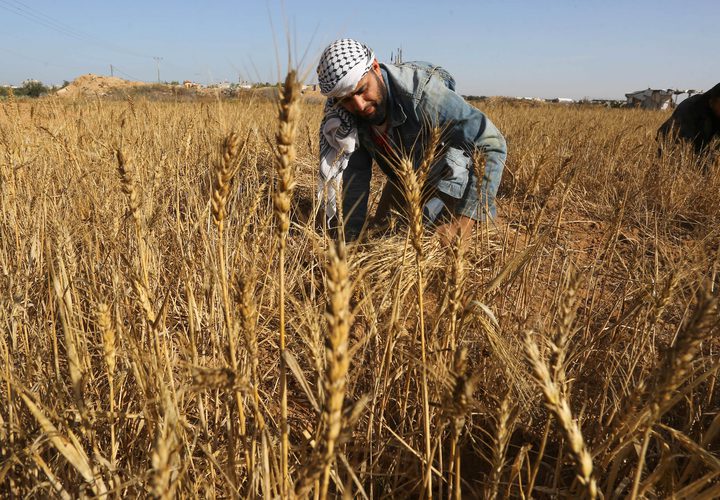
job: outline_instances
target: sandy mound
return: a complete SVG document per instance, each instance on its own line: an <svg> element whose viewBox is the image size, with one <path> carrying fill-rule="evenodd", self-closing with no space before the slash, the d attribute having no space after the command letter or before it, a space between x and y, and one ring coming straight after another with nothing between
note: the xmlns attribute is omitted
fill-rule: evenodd
<svg viewBox="0 0 720 500"><path fill-rule="evenodd" d="M67 86L57 91L58 96L68 97L85 96L89 95L94 96L105 96L120 90L120 91L131 88L146 85L142 82L130 81L115 77L100 76L92 74L86 74L77 78Z"/></svg>

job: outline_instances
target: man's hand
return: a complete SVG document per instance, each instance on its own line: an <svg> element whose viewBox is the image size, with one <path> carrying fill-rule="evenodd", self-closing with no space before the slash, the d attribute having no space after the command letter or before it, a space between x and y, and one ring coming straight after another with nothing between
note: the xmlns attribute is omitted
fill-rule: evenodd
<svg viewBox="0 0 720 500"><path fill-rule="evenodd" d="M465 241L469 239L476 222L475 220L465 216L460 216L455 218L451 221L438 226L436 229L436 234L438 235L441 245L445 246L449 246L457 235L459 234L462 240Z"/></svg>

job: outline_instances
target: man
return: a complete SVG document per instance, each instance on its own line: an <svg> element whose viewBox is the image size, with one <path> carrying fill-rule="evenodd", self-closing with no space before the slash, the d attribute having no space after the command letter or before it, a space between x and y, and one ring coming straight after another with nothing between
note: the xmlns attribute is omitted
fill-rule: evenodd
<svg viewBox="0 0 720 500"><path fill-rule="evenodd" d="M396 65L380 64L368 47L352 39L341 39L330 44L322 54L317 70L321 92L328 97L320 133L321 158L319 196L327 195L326 214L331 219L335 214L335 186L341 177L344 194L342 204L346 240L358 237L366 219L373 159L388 178L376 215L376 222L386 219L389 207L399 202L399 183L392 159L398 155L411 153L415 168L419 165L434 128L442 131L442 154L430 169L428 177L433 193L424 206L425 222L437 225L437 232L444 241L450 241L455 234L468 235L476 221L492 220L496 214L495 199L506 159L506 144L502 135L484 114L469 104L454 91L455 80L443 69L426 63L414 62ZM484 175L479 192L473 158L477 149L483 152L485 159Z"/></svg>
<svg viewBox="0 0 720 500"><path fill-rule="evenodd" d="M679 104L671 116L658 130L658 139L684 140L690 142L698 154L709 152L709 148L715 139L720 139L720 82L710 90L704 93L691 96ZM720 153L720 144L716 142L714 150Z"/></svg>

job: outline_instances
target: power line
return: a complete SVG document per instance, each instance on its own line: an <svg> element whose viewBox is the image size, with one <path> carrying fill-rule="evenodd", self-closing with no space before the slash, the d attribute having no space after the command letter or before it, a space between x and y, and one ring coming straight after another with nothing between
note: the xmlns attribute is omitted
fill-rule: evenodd
<svg viewBox="0 0 720 500"><path fill-rule="evenodd" d="M0 51L2 51L27 61L32 61L41 63L46 66L52 67L68 71L69 70L83 70L84 68L80 66L73 66L59 65L43 59L31 56L12 50L8 49L0 44Z"/></svg>
<svg viewBox="0 0 720 500"><path fill-rule="evenodd" d="M130 80L135 81L140 81L140 82L144 81L144 80L137 78L126 73L121 70L115 65L113 64L112 66L114 71L124 76Z"/></svg>
<svg viewBox="0 0 720 500"><path fill-rule="evenodd" d="M61 27L48 22L35 16L28 14L16 6L2 0L0 0L0 8L1 8L26 19L51 29L64 35L79 40L81 40L80 36Z"/></svg>
<svg viewBox="0 0 720 500"><path fill-rule="evenodd" d="M0 0L0 8L17 15L25 19L41 25L65 36L79 41L90 42L97 45L101 45L113 51L123 53L137 57L145 58L149 58L150 56L132 51L107 42L87 33L77 30L70 26L57 20L18 0Z"/></svg>

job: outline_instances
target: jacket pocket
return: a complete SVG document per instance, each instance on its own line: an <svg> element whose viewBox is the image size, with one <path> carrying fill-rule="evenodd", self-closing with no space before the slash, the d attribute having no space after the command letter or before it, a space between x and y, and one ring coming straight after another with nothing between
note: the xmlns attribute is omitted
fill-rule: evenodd
<svg viewBox="0 0 720 500"><path fill-rule="evenodd" d="M468 180L468 170L471 159L466 153L459 149L452 147L448 149L439 166L445 174L437 183L437 189L441 192L455 199L459 199L464 195Z"/></svg>

